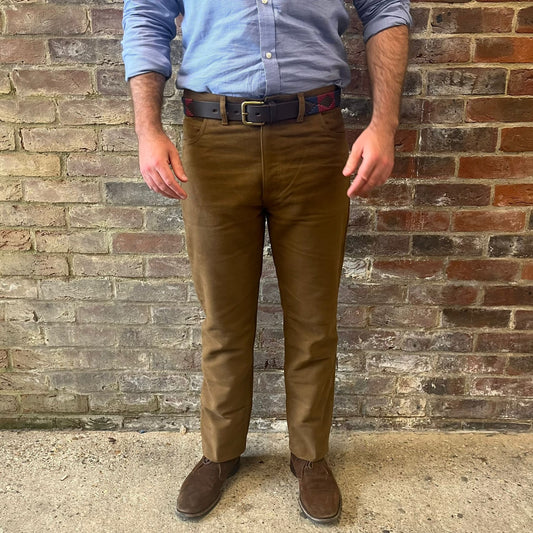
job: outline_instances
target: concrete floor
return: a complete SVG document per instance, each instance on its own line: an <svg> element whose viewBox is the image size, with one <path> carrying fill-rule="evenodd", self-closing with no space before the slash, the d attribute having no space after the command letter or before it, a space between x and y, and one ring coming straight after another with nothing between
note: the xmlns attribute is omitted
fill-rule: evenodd
<svg viewBox="0 0 533 533"><path fill-rule="evenodd" d="M317 526L301 516L297 501L297 482L288 469L288 440L285 434L251 433L240 472L231 479L218 506L199 522L183 522L174 515L174 502L181 482L200 456L199 433L158 432L4 431L0 433L0 533L47 532L149 533L194 532L300 532L321 530L368 533L478 533L530 533L533 529L533 434L517 433L447 432L333 432L329 460L343 494L343 514L338 526Z"/></svg>

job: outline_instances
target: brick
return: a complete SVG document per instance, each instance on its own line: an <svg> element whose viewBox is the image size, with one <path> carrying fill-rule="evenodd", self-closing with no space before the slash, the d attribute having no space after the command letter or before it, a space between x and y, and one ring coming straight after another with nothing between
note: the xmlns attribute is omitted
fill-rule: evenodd
<svg viewBox="0 0 533 533"><path fill-rule="evenodd" d="M473 341L472 335L469 333L446 331L441 331L433 333L407 333L403 339L401 349L405 351L410 351L414 352L423 351L439 351L462 352L468 352L472 351Z"/></svg>
<svg viewBox="0 0 533 533"><path fill-rule="evenodd" d="M429 278L433 279L441 277L443 266L443 260L421 260L399 259L394 261L380 260L375 260L373 265L372 276L373 279L399 278Z"/></svg>
<svg viewBox="0 0 533 533"><path fill-rule="evenodd" d="M451 37L444 39L420 39L414 38L410 40L409 59L410 64L456 63L464 63L470 61L470 39L459 37Z"/></svg>
<svg viewBox="0 0 533 533"><path fill-rule="evenodd" d="M484 419L497 418L504 413L505 404L497 402L470 398L463 398L451 399L435 396L429 400L431 416L462 419Z"/></svg>
<svg viewBox="0 0 533 533"><path fill-rule="evenodd" d="M23 123L52 123L55 119L55 108L54 104L51 100L38 98L10 98L0 99L0 115L6 122Z"/></svg>
<svg viewBox="0 0 533 533"><path fill-rule="evenodd" d="M461 236L431 235L413 235L412 240L412 255L434 256L453 255L453 256L468 255L482 255L484 246L484 240L479 237Z"/></svg>
<svg viewBox="0 0 533 533"><path fill-rule="evenodd" d="M113 236L113 250L118 253L179 253L184 251L184 240L182 235L153 233L119 233Z"/></svg>
<svg viewBox="0 0 533 533"><path fill-rule="evenodd" d="M205 316L200 306L168 305L159 305L153 307L152 318L154 324L166 325L170 324L179 325L186 325L195 326L199 324ZM281 312L279 306L264 306L263 304L262 309L274 308L273 316L280 318ZM271 321L261 320L259 316L258 321L261 325L266 324L272 326L276 326L280 325L279 320ZM258 313L263 317L267 314L264 310L263 313Z"/></svg>
<svg viewBox="0 0 533 533"><path fill-rule="evenodd" d="M533 287L529 286L503 285L505 286L489 286L485 288L484 305L507 306L513 305L524 306L522 305L529 306L533 300Z"/></svg>
<svg viewBox="0 0 533 533"><path fill-rule="evenodd" d="M162 374L154 372L147 373L125 374L120 377L120 390L124 392L164 392L187 391L189 388L189 381L185 375L174 373L168 373Z"/></svg>
<svg viewBox="0 0 533 533"><path fill-rule="evenodd" d="M41 289L42 297L47 300L106 300L111 299L112 293L111 281L105 280L68 279L67 279L65 280L42 281L40 285Z"/></svg>
<svg viewBox="0 0 533 533"><path fill-rule="evenodd" d="M336 376L336 393L343 394L361 395L384 394L391 394L394 390L394 376L355 376L350 373L343 373L339 372Z"/></svg>
<svg viewBox="0 0 533 533"><path fill-rule="evenodd" d="M69 325L50 325L43 327L46 345L54 347L59 346L81 346L85 347L92 346L115 346L116 334L115 328L107 326L101 325L96 326L83 324Z"/></svg>
<svg viewBox="0 0 533 533"><path fill-rule="evenodd" d="M401 336L400 332L380 329L361 329L359 330L354 329L350 330L339 330L339 351L346 353L362 350L371 351L376 351L397 349L401 343Z"/></svg>
<svg viewBox="0 0 533 533"><path fill-rule="evenodd" d="M0 63L9 64L44 64L46 59L45 41L41 39L32 39L10 38L5 37L1 39L0 56Z"/></svg>
<svg viewBox="0 0 533 533"><path fill-rule="evenodd" d="M521 122L533 120L533 107L530 99L517 97L495 97L491 98L481 98L469 100L466 105L466 116L468 121L477 122Z"/></svg>
<svg viewBox="0 0 533 533"><path fill-rule="evenodd" d="M63 393L53 393L49 394L22 394L20 398L23 413L78 413L87 412L88 408L87 397L82 395Z"/></svg>
<svg viewBox="0 0 533 533"><path fill-rule="evenodd" d="M494 151L496 147L498 130L495 128L478 127L476 128L425 128L421 130L421 145L420 150L427 152L466 152L470 151L483 152L490 152Z"/></svg>
<svg viewBox="0 0 533 533"><path fill-rule="evenodd" d="M13 413L17 412L18 408L17 396L12 396L0 395L0 413Z"/></svg>
<svg viewBox="0 0 533 533"><path fill-rule="evenodd" d="M498 235L489 237L489 243L488 252L490 257L533 257L533 235Z"/></svg>
<svg viewBox="0 0 533 533"><path fill-rule="evenodd" d="M123 31L122 26L122 9L94 8L90 9L90 14L92 25L92 30L93 34L122 34Z"/></svg>
<svg viewBox="0 0 533 533"><path fill-rule="evenodd" d="M530 69L514 69L510 71L509 80L507 91L507 94L520 96L521 95L533 95L533 71Z"/></svg>
<svg viewBox="0 0 533 533"><path fill-rule="evenodd" d="M151 326L144 326L141 328L137 327L123 328L119 331L118 343L122 346L132 347L157 348L172 348L185 349L190 348L191 344L190 335L190 328L178 326L167 327Z"/></svg>
<svg viewBox="0 0 533 533"><path fill-rule="evenodd" d="M30 250L32 246L30 232L26 230L0 230L0 250L5 251L13 251L17 250L19 251Z"/></svg>
<svg viewBox="0 0 533 533"><path fill-rule="evenodd" d="M145 183L109 182L105 184L107 203L114 205L156 206L169 205L179 205L178 201L164 197L150 190Z"/></svg>
<svg viewBox="0 0 533 533"><path fill-rule="evenodd" d="M118 390L118 386L119 374L113 371L89 371L64 372L49 372L50 384L52 388L59 390L74 390L78 392L115 391Z"/></svg>
<svg viewBox="0 0 533 533"><path fill-rule="evenodd" d="M0 391L44 391L48 390L48 386L46 382L46 378L44 375L25 372L5 372L0 374Z"/></svg>
<svg viewBox="0 0 533 533"><path fill-rule="evenodd" d="M180 203L167 207L148 207L144 210L145 216L145 223L146 229L153 231L167 231L171 230L176 231L181 231L183 227L183 218Z"/></svg>
<svg viewBox="0 0 533 533"><path fill-rule="evenodd" d="M479 206L488 205L490 201L490 187L483 185L443 184L416 184L415 188L414 205L421 205L450 206Z"/></svg>
<svg viewBox="0 0 533 533"><path fill-rule="evenodd" d="M349 229L366 230L373 230L375 225L374 222L374 211L370 209L366 209L361 207L357 209L351 209L349 215L348 225Z"/></svg>
<svg viewBox="0 0 533 533"><path fill-rule="evenodd" d="M529 6L518 10L516 33L533 33L533 6Z"/></svg>
<svg viewBox="0 0 533 533"><path fill-rule="evenodd" d="M174 277L190 279L191 277L191 271L189 262L186 257L177 257L173 255L172 256L162 257L148 257L146 260L146 276L151 278L168 277Z"/></svg>
<svg viewBox="0 0 533 533"><path fill-rule="evenodd" d="M73 128L62 127L64 128L43 128L21 129L22 143L22 148L25 150L41 152L61 152L84 151L94 151L96 148L96 131L87 129Z"/></svg>
<svg viewBox="0 0 533 533"><path fill-rule="evenodd" d="M162 282L158 281L150 282L128 280L126 281L117 281L116 286L116 298L119 300L157 302L162 302L166 301L175 302L186 302L187 288L184 283L180 283Z"/></svg>
<svg viewBox="0 0 533 533"><path fill-rule="evenodd" d="M153 412L158 411L158 400L156 396L152 394L118 393L91 393L89 396L89 406L90 412L106 414L110 413L125 414L135 414Z"/></svg>
<svg viewBox="0 0 533 533"><path fill-rule="evenodd" d="M533 55L533 38L525 37L490 37L488 38L479 38L475 40L474 57L474 62L490 62L495 63L499 62L510 63L530 63Z"/></svg>
<svg viewBox="0 0 533 533"><path fill-rule="evenodd" d="M448 279L455 280L501 281L511 281L517 278L519 270L519 264L515 262L485 259L477 260L451 260L448 265L446 272Z"/></svg>
<svg viewBox="0 0 533 533"><path fill-rule="evenodd" d="M517 310L515 314L515 329L520 330L533 330L533 311L525 310Z"/></svg>
<svg viewBox="0 0 533 533"><path fill-rule="evenodd" d="M444 327L461 327L476 328L480 327L509 328L510 311L506 310L495 310L479 308L445 308L443 312L442 322Z"/></svg>
<svg viewBox="0 0 533 533"><path fill-rule="evenodd" d="M105 236L102 232L79 231L75 232L43 231L35 231L35 240L36 250L42 252L58 252L65 253L69 252L82 253L104 253L108 252Z"/></svg>
<svg viewBox="0 0 533 533"><path fill-rule="evenodd" d="M75 154L70 156L67 161L67 175L72 176L117 176L136 177L140 175L138 159L137 156L102 155L98 154L90 155L79 155Z"/></svg>
<svg viewBox="0 0 533 533"><path fill-rule="evenodd" d="M429 23L430 9L425 7L421 8L411 6L410 11L412 19L412 25L410 29L410 33L422 33L427 31Z"/></svg>
<svg viewBox="0 0 533 533"><path fill-rule="evenodd" d="M121 47L120 40L108 38L104 39L92 37L90 38L55 38L49 40L49 51L51 63L70 64L109 64L121 62Z"/></svg>
<svg viewBox="0 0 533 533"><path fill-rule="evenodd" d="M60 171L60 161L58 156L54 155L14 153L0 153L0 176L29 176L50 177L57 176Z"/></svg>
<svg viewBox="0 0 533 533"><path fill-rule="evenodd" d="M58 106L60 120L65 125L101 124L106 125L114 125L128 123L133 123L133 115L129 100L120 100L116 98L104 98L92 99L76 99L59 101Z"/></svg>
<svg viewBox="0 0 533 533"><path fill-rule="evenodd" d="M533 127L516 127L514 128L502 128L501 133L501 143L500 147L502 151L509 152L533 151Z"/></svg>
<svg viewBox="0 0 533 533"><path fill-rule="evenodd" d="M421 390L427 394L442 395L461 395L465 393L465 377L428 377L421 380Z"/></svg>
<svg viewBox="0 0 533 533"><path fill-rule="evenodd" d="M385 397L366 397L364 401L362 410L365 417L371 416L380 417L413 417L417 416L422 417L426 414L426 405L427 401L425 398L417 397L404 398L400 397L395 398Z"/></svg>
<svg viewBox="0 0 533 533"><path fill-rule="evenodd" d="M68 264L66 258L52 255L43 254L21 253L3 253L0 265L0 276L48 276L46 277L68 275Z"/></svg>
<svg viewBox="0 0 533 533"><path fill-rule="evenodd" d="M464 122L464 114L465 104L464 100L454 99L445 99L437 99L425 100L423 104L422 123L437 124L458 124Z"/></svg>
<svg viewBox="0 0 533 533"><path fill-rule="evenodd" d="M369 323L371 326L394 327L398 327L402 329L406 329L410 327L432 327L436 326L437 320L437 309L425 308L420 308L408 306L395 307L383 306L371 308Z"/></svg>
<svg viewBox="0 0 533 533"><path fill-rule="evenodd" d="M480 378L474 379L472 383L471 392L474 395L501 396L533 396L533 383L531 379L506 378L496 377L484 377Z"/></svg>
<svg viewBox="0 0 533 533"><path fill-rule="evenodd" d="M27 300L25 301L11 301L8 307L6 319L12 321L35 322L39 323L62 322L72 322L75 320L74 309L72 305L67 303L48 302Z"/></svg>
<svg viewBox="0 0 533 533"><path fill-rule="evenodd" d="M446 178L455 175L455 157L433 156L421 156L417 155L416 157L396 157L395 164L391 177L408 178ZM410 205L409 189L406 192L409 198L409 202L402 202L402 205ZM388 205L396 205L390 203Z"/></svg>
<svg viewBox="0 0 533 533"><path fill-rule="evenodd" d="M4 370L9 367L9 363L8 352L7 350L0 350L0 370Z"/></svg>
<svg viewBox="0 0 533 533"><path fill-rule="evenodd" d="M125 73L123 68L121 69L98 68L96 72L96 87L97 93L104 95L125 96L129 96L129 91L127 83L125 81Z"/></svg>
<svg viewBox="0 0 533 533"><path fill-rule="evenodd" d="M456 95L472 95L495 94L503 94L505 91L507 72L505 69L469 68L455 68L451 69L444 69L432 70L428 72L428 94L441 96Z"/></svg>
<svg viewBox="0 0 533 533"><path fill-rule="evenodd" d="M170 350L166 349L164 350L160 349L150 350L150 370L188 370L189 372L192 370L198 371L201 366L201 354L199 349L179 349L173 348ZM261 368L265 368L264 364L259 367ZM257 353L253 356L256 357Z"/></svg>
<svg viewBox="0 0 533 533"><path fill-rule="evenodd" d="M525 225L525 212L516 210L508 211L489 210L485 211L479 210L461 210L453 213L453 230L463 232L467 231L482 232L488 231L495 232L510 232L523 230Z"/></svg>
<svg viewBox="0 0 533 533"><path fill-rule="evenodd" d="M500 8L494 7L486 8L482 7L456 8L451 8L448 6L433 8L432 13L431 28L434 33L444 33L448 34L461 33L497 33L510 32L512 28L514 9L505 7Z"/></svg>
<svg viewBox="0 0 533 533"><path fill-rule="evenodd" d="M129 303L94 303L90 302L79 305L76 312L77 320L80 323L140 324L145 324L150 321L150 311L148 306L140 305L133 305Z"/></svg>
<svg viewBox="0 0 533 533"><path fill-rule="evenodd" d="M22 200L22 187L20 181L11 180L13 181L2 181L0 184L0 202L17 201ZM2 207L0 203L0 211L2 211Z"/></svg>
<svg viewBox="0 0 533 533"><path fill-rule="evenodd" d="M345 278L350 279L367 279L370 267L370 262L368 258L362 259L356 259L345 257L342 269L342 273Z"/></svg>
<svg viewBox="0 0 533 533"><path fill-rule="evenodd" d="M525 263L527 264L523 265L523 269L521 279L528 280L533 280L533 263Z"/></svg>
<svg viewBox="0 0 533 533"><path fill-rule="evenodd" d="M0 278L0 297L5 298L37 298L37 284L36 280L16 278Z"/></svg>
<svg viewBox="0 0 533 533"><path fill-rule="evenodd" d="M376 372L383 373L405 374L406 373L412 374L425 373L431 370L432 366L432 358L426 354L422 354L416 353L412 354L400 353L375 353L367 355L366 370L372 373Z"/></svg>
<svg viewBox="0 0 533 533"><path fill-rule="evenodd" d="M45 5L20 5L19 2L17 6L9 7L5 8L5 33L10 34L55 34L64 35L85 33L88 28L88 21L85 9L80 7L70 6L67 10L63 6Z"/></svg>
<svg viewBox="0 0 533 533"><path fill-rule="evenodd" d="M346 238L345 255L349 257L357 257L370 255L402 255L408 253L409 245L409 237L406 235L361 235L348 235Z"/></svg>
<svg viewBox="0 0 533 533"><path fill-rule="evenodd" d="M69 219L71 227L80 228L140 228L143 223L143 215L140 209L134 208L90 205L90 206L83 205L81 206L71 206L69 209Z"/></svg>
<svg viewBox="0 0 533 533"><path fill-rule="evenodd" d="M54 206L38 206L15 204L0 204L0 218L4 226L24 227L43 226L64 226L66 223L64 207Z"/></svg>
<svg viewBox="0 0 533 533"><path fill-rule="evenodd" d="M490 332L480 333L477 341L476 350L480 352L516 352L528 354L531 354L531 349L533 345L533 333L517 332L502 333Z"/></svg>
<svg viewBox="0 0 533 533"><path fill-rule="evenodd" d="M84 70L64 69L44 69L40 70L30 69L14 69L12 75L13 83L18 94L24 96L43 96L66 95L84 95L92 92L92 85L89 71Z"/></svg>
<svg viewBox="0 0 533 533"><path fill-rule="evenodd" d="M515 398L517 399L511 399L508 403L508 407L506 411L506 417L517 419L522 419L527 420L531 418L531 413L533 409L533 400L529 399Z"/></svg>
<svg viewBox="0 0 533 533"><path fill-rule="evenodd" d="M15 150L15 142L14 129L10 127L0 126L0 151L9 150Z"/></svg>
<svg viewBox="0 0 533 533"><path fill-rule="evenodd" d="M110 127L102 130L101 139L101 150L108 152L137 152L137 138L134 129L131 127Z"/></svg>
<svg viewBox="0 0 533 533"><path fill-rule="evenodd" d="M95 203L101 200L99 183L93 181L87 181L75 180L71 181L63 180L50 180L44 181L32 180L25 183L25 200L30 202L67 203Z"/></svg>
<svg viewBox="0 0 533 533"><path fill-rule="evenodd" d="M5 95L10 93L12 89L11 87L11 83L8 71L2 70L0 70L0 94Z"/></svg>
<svg viewBox="0 0 533 533"><path fill-rule="evenodd" d="M510 375L519 375L530 376L533 371L533 358L531 354L525 356L517 356L509 357L508 365L506 369L506 373Z"/></svg>
<svg viewBox="0 0 533 533"><path fill-rule="evenodd" d="M383 304L401 303L405 301L405 296L406 292L405 287L397 284L387 284L381 282L372 284L356 283L348 285L342 284L339 293L339 302L346 304L353 304L353 302L364 302L369 305L374 304Z"/></svg>
<svg viewBox="0 0 533 533"><path fill-rule="evenodd" d="M125 257L96 255L96 256L78 254L72 257L72 274L78 276L98 276L96 277L107 276L130 277L137 278L143 276L143 267L142 258L136 257Z"/></svg>
<svg viewBox="0 0 533 533"><path fill-rule="evenodd" d="M507 361L507 356L498 355L494 356L482 354L483 355L470 355L466 357L465 365L461 371L468 372L474 374L503 374Z"/></svg>
<svg viewBox="0 0 533 533"><path fill-rule="evenodd" d="M533 205L533 184L527 184L505 185L499 185L495 186L494 201L494 205L498 206L515 205L522 205L526 206ZM533 158L531 158L532 162Z"/></svg>

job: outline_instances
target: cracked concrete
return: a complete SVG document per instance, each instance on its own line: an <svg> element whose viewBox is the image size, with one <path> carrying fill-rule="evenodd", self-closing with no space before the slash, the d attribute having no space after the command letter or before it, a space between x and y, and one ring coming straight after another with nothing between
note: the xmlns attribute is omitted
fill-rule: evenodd
<svg viewBox="0 0 533 533"><path fill-rule="evenodd" d="M343 494L343 514L338 526L317 526L301 516L297 501L297 481L288 469L288 439L285 433L251 433L239 473L229 481L219 505L205 518L196 522L183 522L174 515L174 504L181 482L201 455L199 433L160 432L74 431L3 431L0 435L0 533L68 532L115 533L138 531L145 533L193 531L256 532L299 532L323 530L362 533L472 533L480 531L491 533L528 533L533 530L533 433L455 432L332 432L329 460Z"/></svg>

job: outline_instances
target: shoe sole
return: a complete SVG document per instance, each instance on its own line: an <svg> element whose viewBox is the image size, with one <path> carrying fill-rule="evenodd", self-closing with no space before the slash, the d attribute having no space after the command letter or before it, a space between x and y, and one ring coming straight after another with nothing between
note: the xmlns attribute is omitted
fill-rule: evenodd
<svg viewBox="0 0 533 533"><path fill-rule="evenodd" d="M240 467L240 460L234 468L228 475L222 486L219 494L217 499L212 503L210 507L197 513L187 513L175 508L175 512L177 516L181 519L186 521L188 520L192 521L197 520L203 517L209 513L219 502L221 498L223 490L226 484L227 480L235 474L236 474Z"/></svg>

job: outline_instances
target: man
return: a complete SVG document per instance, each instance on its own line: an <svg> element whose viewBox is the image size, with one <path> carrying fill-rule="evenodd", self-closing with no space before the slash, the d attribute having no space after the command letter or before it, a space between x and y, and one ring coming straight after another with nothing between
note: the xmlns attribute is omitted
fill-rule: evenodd
<svg viewBox="0 0 533 533"><path fill-rule="evenodd" d="M177 503L178 515L186 519L204 516L218 503L225 480L236 472L245 447L252 401L253 351L265 221L268 227L283 308L285 345L284 369L291 470L299 480L299 503L306 516L318 523L335 522L341 514L341 494L326 460L332 416L336 351L336 308L350 198L367 192L386 181L393 167L393 137L398 124L400 95L406 66L410 0L353 0L363 24L374 107L371 122L348 151L339 103L341 87L346 87L351 76L340 37L349 23L343 0L125 0L123 57L133 99L141 173L149 188L165 196L182 200L187 245L195 287L206 316L202 329L202 358L201 427L203 456L182 484ZM169 42L175 37L175 16L183 13L182 30L183 58L176 84L183 92L185 112L182 157L162 129L160 116L164 83L170 76ZM348 177L359 169L351 185Z"/></svg>

